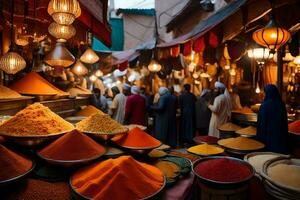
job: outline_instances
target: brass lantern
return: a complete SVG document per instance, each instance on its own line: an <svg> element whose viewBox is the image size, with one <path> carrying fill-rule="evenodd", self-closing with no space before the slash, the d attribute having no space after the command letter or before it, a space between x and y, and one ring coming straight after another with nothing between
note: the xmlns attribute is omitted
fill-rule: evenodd
<svg viewBox="0 0 300 200"><path fill-rule="evenodd" d="M88 64L93 64L99 61L99 56L89 47L88 47L85 52L84 52L80 58L81 61Z"/></svg>
<svg viewBox="0 0 300 200"><path fill-rule="evenodd" d="M75 19L81 15L81 11L79 3L77 0L50 0L49 4L48 5L48 14L52 16L53 20L59 24L64 25L69 25L73 23Z"/></svg>
<svg viewBox="0 0 300 200"><path fill-rule="evenodd" d="M88 72L88 70L84 65L78 58L75 64L72 68L72 72L78 76L83 76L87 74Z"/></svg>
<svg viewBox="0 0 300 200"><path fill-rule="evenodd" d="M0 58L0 69L4 71L8 74L14 74L20 71L26 67L26 63L23 57L21 57L18 53L10 51L9 51Z"/></svg>
<svg viewBox="0 0 300 200"><path fill-rule="evenodd" d="M58 42L57 42L54 49L47 55L46 56L44 60L47 64L53 67L68 67L74 63L75 62L75 58L74 57L68 50L65 46L64 43Z"/></svg>
<svg viewBox="0 0 300 200"><path fill-rule="evenodd" d="M54 22L49 25L48 30L51 35L57 39L58 39L59 42L67 42L65 41L71 38L76 34L76 30L75 30L74 26L70 25L61 25L55 22Z"/></svg>
<svg viewBox="0 0 300 200"><path fill-rule="evenodd" d="M151 72L159 72L160 71L162 67L157 61L153 59L148 66L148 70Z"/></svg>
<svg viewBox="0 0 300 200"><path fill-rule="evenodd" d="M275 20L273 16L272 19L270 21L267 25L267 26L254 32L252 36L255 42L262 46L266 47L271 50L269 51L274 54L276 49L277 49L283 45L290 39L291 35L288 31L278 25Z"/></svg>

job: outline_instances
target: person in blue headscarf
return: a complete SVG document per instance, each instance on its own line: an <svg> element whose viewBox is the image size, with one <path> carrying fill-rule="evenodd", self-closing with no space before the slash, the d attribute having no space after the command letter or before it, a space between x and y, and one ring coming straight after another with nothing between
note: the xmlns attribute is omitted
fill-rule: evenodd
<svg viewBox="0 0 300 200"><path fill-rule="evenodd" d="M262 142L266 145L266 150L279 153L288 153L288 126L287 113L285 105L281 98L281 96L276 86L271 84L266 86L264 90L265 94L265 98L259 110L258 116L257 133L257 139Z"/></svg>

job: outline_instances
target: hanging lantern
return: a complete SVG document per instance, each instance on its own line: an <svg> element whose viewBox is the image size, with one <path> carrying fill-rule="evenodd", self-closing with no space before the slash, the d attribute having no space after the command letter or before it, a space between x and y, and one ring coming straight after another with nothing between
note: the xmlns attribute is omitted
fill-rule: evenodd
<svg viewBox="0 0 300 200"><path fill-rule="evenodd" d="M162 67L157 61L153 60L152 60L148 66L149 71L152 72L156 72L160 71Z"/></svg>
<svg viewBox="0 0 300 200"><path fill-rule="evenodd" d="M236 70L234 69L230 69L229 72L230 75L232 76L236 76Z"/></svg>
<svg viewBox="0 0 300 200"><path fill-rule="evenodd" d="M20 71L26 67L26 63L24 59L18 53L9 51L1 57L0 62L0 69L4 71L8 74L14 74Z"/></svg>
<svg viewBox="0 0 300 200"><path fill-rule="evenodd" d="M65 46L64 43L58 42L57 42L54 49L45 57L44 61L49 65L53 67L68 67L74 63L75 62L75 58L74 57Z"/></svg>
<svg viewBox="0 0 300 200"><path fill-rule="evenodd" d="M99 69L95 72L95 75L98 77L102 77L103 76L103 72Z"/></svg>
<svg viewBox="0 0 300 200"><path fill-rule="evenodd" d="M89 79L91 82L95 82L97 79L97 78L94 74L90 76Z"/></svg>
<svg viewBox="0 0 300 200"><path fill-rule="evenodd" d="M88 70L78 58L75 64L72 68L72 72L78 76L83 76L87 74L88 72Z"/></svg>
<svg viewBox="0 0 300 200"><path fill-rule="evenodd" d="M26 67L26 63L23 57L21 57L18 53L14 52L14 46L13 39L14 41L13 34L13 29L14 25L13 21L14 5L14 1L11 1L11 16L10 23L11 21L10 37L11 41L10 50L6 53L0 58L0 69L7 73L8 74L14 74L20 71Z"/></svg>
<svg viewBox="0 0 300 200"><path fill-rule="evenodd" d="M55 22L54 22L49 25L48 30L51 35L57 39L59 39L56 41L63 42L67 42L65 41L73 37L76 33L76 29L71 25L61 25Z"/></svg>
<svg viewBox="0 0 300 200"><path fill-rule="evenodd" d="M267 48L271 50L269 51L274 54L276 49L277 49L283 45L290 39L291 35L288 31L278 25L275 20L273 16L272 17L270 21L267 25L267 26L254 32L252 36L254 41L258 44Z"/></svg>
<svg viewBox="0 0 300 200"><path fill-rule="evenodd" d="M77 0L51 0L48 5L48 14L52 16L53 20L59 24L64 25L69 25L73 23L75 19L81 15L81 11L79 3Z"/></svg>
<svg viewBox="0 0 300 200"><path fill-rule="evenodd" d="M194 79L198 79L199 77L199 72L194 72L193 75L192 75Z"/></svg>
<svg viewBox="0 0 300 200"><path fill-rule="evenodd" d="M188 67L189 72L193 72L196 66L196 64L192 62L192 63L189 64Z"/></svg>
<svg viewBox="0 0 300 200"><path fill-rule="evenodd" d="M84 52L80 58L81 61L88 64L93 64L99 61L99 56L89 47L88 47L85 52Z"/></svg>

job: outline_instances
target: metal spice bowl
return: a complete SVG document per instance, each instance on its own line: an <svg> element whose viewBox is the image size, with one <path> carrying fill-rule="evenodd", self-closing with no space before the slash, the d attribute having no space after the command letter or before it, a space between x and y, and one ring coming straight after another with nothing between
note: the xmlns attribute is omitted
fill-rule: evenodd
<svg viewBox="0 0 300 200"><path fill-rule="evenodd" d="M216 188L223 189L227 189L239 187L243 185L248 183L251 180L255 173L255 171L252 166L248 163L242 160L236 158L223 156L213 156L209 157L201 158L197 160L193 163L192 172L196 175L198 183L202 183L211 187ZM240 162L242 164L247 167L250 171L251 172L250 176L243 180L236 182L226 182L218 181L207 179L198 174L194 170L197 165L205 161L210 160L217 159L221 159L223 158L228 159Z"/></svg>
<svg viewBox="0 0 300 200"><path fill-rule="evenodd" d="M166 178L164 175L164 181L160 189L154 193L148 196L141 199L139 200L152 200L161 199L162 192L165 187L166 183ZM71 179L73 178L71 177L70 176L69 184L71 188L72 192L72 197L76 200L92 200L92 199L85 196L76 191L76 190L72 184ZM116 192L118 192L117 190Z"/></svg>
<svg viewBox="0 0 300 200"><path fill-rule="evenodd" d="M299 199L300 193L300 189L293 188L282 184L275 181L268 175L268 168L274 166L278 164L292 164L300 166L300 159L292 159L280 157L269 160L263 166L262 172L261 174L263 178L263 182L266 189L269 194L279 199L292 200L294 200Z"/></svg>
<svg viewBox="0 0 300 200"><path fill-rule="evenodd" d="M40 135L21 136L12 135L5 133L0 133L0 135L4 137L6 140L11 141L16 144L26 147L35 147L47 141L53 140L70 131L63 131L65 132L54 133L56 134Z"/></svg>

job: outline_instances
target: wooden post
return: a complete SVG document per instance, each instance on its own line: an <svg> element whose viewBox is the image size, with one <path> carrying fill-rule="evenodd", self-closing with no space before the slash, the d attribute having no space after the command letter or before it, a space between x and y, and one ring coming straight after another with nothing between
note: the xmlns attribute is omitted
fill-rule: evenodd
<svg viewBox="0 0 300 200"><path fill-rule="evenodd" d="M282 94L283 84L283 49L285 48L281 47L277 50L277 86L280 93L281 94Z"/></svg>

